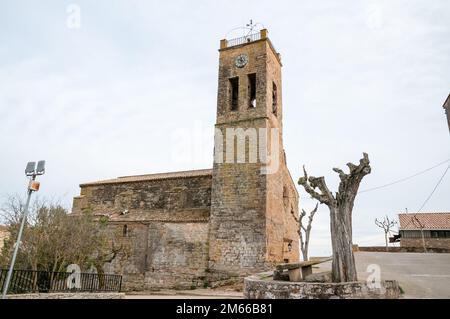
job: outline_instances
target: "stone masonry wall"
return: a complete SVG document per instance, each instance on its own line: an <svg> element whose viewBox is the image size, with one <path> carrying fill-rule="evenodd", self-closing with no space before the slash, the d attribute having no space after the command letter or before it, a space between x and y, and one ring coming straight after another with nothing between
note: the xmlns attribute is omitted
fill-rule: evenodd
<svg viewBox="0 0 450 319"><path fill-rule="evenodd" d="M292 180L288 170L284 162L284 157L282 153L280 161L282 162L279 172L267 176L268 183L267 218L266 230L267 232L267 261L272 264L286 262L294 262L299 261L299 242L298 227L299 205L298 194Z"/></svg>
<svg viewBox="0 0 450 319"><path fill-rule="evenodd" d="M208 264L208 224L203 222L193 223L179 223L154 222L143 225L128 225L128 235L126 239L130 244L132 251L128 259L122 258L116 260L111 264L106 266L111 272L123 274L123 290L150 290L164 288L172 288L189 289L193 287L203 287L207 281L205 277ZM119 223L115 225L118 235L123 230Z"/></svg>
<svg viewBox="0 0 450 319"><path fill-rule="evenodd" d="M112 263L106 265L107 271L124 275L123 286L124 290L138 290L164 288L187 288L204 285L205 272L208 266L208 241L211 183L211 175L197 177L164 179L122 183L95 183L82 185L81 196L75 198L73 214L90 210L96 214L108 216L110 228L113 227L115 240L122 243L124 250Z"/></svg>
<svg viewBox="0 0 450 319"><path fill-rule="evenodd" d="M265 246L266 242L265 231L265 176L259 173L259 164L215 164L214 178L212 197L212 205L209 242L210 248L209 256L210 260L210 268L219 271L224 271L239 274L260 269L265 266Z"/></svg>
<svg viewBox="0 0 450 319"><path fill-rule="evenodd" d="M283 172L283 178L286 191L283 195L284 207L284 238L289 240L292 246L291 251L287 250L285 246L284 251L283 261L295 262L300 260L299 252L300 254L299 239L299 226L298 222L299 218L299 196L294 183L290 174L286 166ZM285 241L285 245L289 244Z"/></svg>
<svg viewBox="0 0 450 319"><path fill-rule="evenodd" d="M266 245L265 222L266 204L266 177L260 173L261 166L259 162L251 164L248 153L249 149L246 144L246 152L245 163L236 163L237 158L227 159L226 154L227 145L226 140L227 128L248 129L266 128L266 111L264 105L266 105L266 58L265 41L260 41L220 52L217 109L217 116L216 129L220 129L224 138L222 146L223 163L215 162L213 166L212 196L211 205L209 267L215 271L226 272L235 275L249 273L265 267ZM239 97L237 110L231 112L231 92L229 84L229 78L239 77ZM256 73L256 108L250 108L248 102L248 74ZM249 57L247 65L243 68L236 68L234 63L235 59L239 54L245 54ZM236 144L232 146L236 150ZM215 152L221 152L216 148Z"/></svg>
<svg viewBox="0 0 450 319"><path fill-rule="evenodd" d="M275 172L267 175L267 242L267 260L272 263L289 262L294 262L299 260L298 213L298 194L287 167L286 156L283 147L283 125L282 80L280 56L272 49L270 42L266 42L267 61L266 72L266 80L268 88L266 91L267 109L267 126L270 130L274 129L278 129L278 145L280 146L278 150L271 150L272 144L267 145L271 152L278 151L279 170ZM273 112L272 84L277 86L276 105L276 113Z"/></svg>
<svg viewBox="0 0 450 319"><path fill-rule="evenodd" d="M179 215L186 212L201 211L209 211L210 206L211 188L211 175L205 175L196 177L147 180L132 182L125 182L121 183L119 179L112 182L84 184L80 185L81 189L80 196L74 198L73 213L79 213L84 210L89 210L95 213L112 215L120 213L127 209L131 220L151 220L157 217L160 219L184 219ZM123 218L127 218L126 214Z"/></svg>
<svg viewBox="0 0 450 319"><path fill-rule="evenodd" d="M274 52L269 40L262 40L248 44L221 50L220 55L217 118L216 129L220 129L223 137L222 163L214 163L213 174L210 232L210 268L215 271L226 271L230 273L242 274L264 269L270 264L288 259L293 262L299 256L287 251L287 243L292 242L294 249L298 248L298 235L286 230L287 222L293 223L286 211L283 190L285 183L292 184L291 180L285 180L285 166L282 137L281 115L281 66L278 55ZM266 165L259 156L256 163L250 162L248 137L246 140L246 150L245 163L238 163L234 157L231 163L227 163L227 129L258 130L262 128L267 130L270 135L270 128L277 128L279 135L272 138L278 138L278 149L271 150L269 141L269 152L278 152L279 169L269 174L262 174L262 168ZM231 110L231 93L229 79L239 77L239 101L237 110ZM256 108L249 107L248 101L249 93L248 74L256 74ZM249 63L243 68L237 68L233 62L239 54L247 54ZM272 82L277 84L277 114L272 113ZM256 136L258 148L268 147Z"/></svg>
<svg viewBox="0 0 450 319"><path fill-rule="evenodd" d="M234 122L251 119L263 118L267 118L268 87L266 74L267 62L267 41L258 41L250 44L232 48L220 52L219 63L218 93L217 106L217 124L221 124ZM231 91L229 85L229 79L235 77L239 77L239 96L238 109L235 111L230 111ZM248 74L256 73L256 108L248 108ZM241 54L247 54L249 58L248 64L243 68L235 68L234 59Z"/></svg>
<svg viewBox="0 0 450 319"><path fill-rule="evenodd" d="M428 249L429 248L450 249L450 238L425 238L425 245ZM403 247L423 247L423 243L421 238L401 238L400 243L402 248Z"/></svg>

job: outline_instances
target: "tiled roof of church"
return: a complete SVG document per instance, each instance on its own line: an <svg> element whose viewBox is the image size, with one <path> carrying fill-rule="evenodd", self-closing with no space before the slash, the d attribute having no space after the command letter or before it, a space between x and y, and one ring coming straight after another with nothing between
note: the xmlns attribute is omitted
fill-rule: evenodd
<svg viewBox="0 0 450 319"><path fill-rule="evenodd" d="M450 212L444 212L442 213L407 213L399 214L400 230L420 230L423 226L423 229L430 230L445 230L450 229Z"/></svg>
<svg viewBox="0 0 450 319"><path fill-rule="evenodd" d="M93 185L112 184L116 184L125 183L146 181L157 180L171 179L188 178L195 177L208 176L212 175L212 169L205 169L201 170L195 170L174 172L162 173L151 174L131 176L125 176L112 179L98 181L85 183L81 184L80 187Z"/></svg>

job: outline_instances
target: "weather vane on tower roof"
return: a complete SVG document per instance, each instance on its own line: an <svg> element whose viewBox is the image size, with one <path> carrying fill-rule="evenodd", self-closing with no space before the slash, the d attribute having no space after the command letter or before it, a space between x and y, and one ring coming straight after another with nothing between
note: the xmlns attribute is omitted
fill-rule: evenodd
<svg viewBox="0 0 450 319"><path fill-rule="evenodd" d="M244 25L246 26L242 26L231 29L227 34L225 38L236 37L242 36L246 37L254 33L257 28L264 29L264 26L260 23L254 23L252 18L249 22ZM241 30L242 34L237 36L236 32Z"/></svg>
<svg viewBox="0 0 450 319"><path fill-rule="evenodd" d="M246 26L249 30L249 33L247 34L251 34L255 26L253 23L253 21L254 20L250 19L250 23L246 24Z"/></svg>

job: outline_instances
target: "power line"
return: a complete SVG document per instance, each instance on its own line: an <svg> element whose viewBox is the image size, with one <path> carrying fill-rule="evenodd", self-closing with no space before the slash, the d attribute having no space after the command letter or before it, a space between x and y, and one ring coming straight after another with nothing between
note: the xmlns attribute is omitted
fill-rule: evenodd
<svg viewBox="0 0 450 319"><path fill-rule="evenodd" d="M418 176L428 172L449 162L450 162L450 158L446 160L426 169L409 176L392 182L375 187L359 191L358 194L372 191L384 188L400 183L404 182ZM308 197L300 196L300 199L310 199L310 197ZM431 194L430 199L432 195L433 194Z"/></svg>
<svg viewBox="0 0 450 319"><path fill-rule="evenodd" d="M411 220L414 226L416 226L414 221L417 221L419 227L421 232L423 247L425 253L427 252L424 234L423 232L425 225L421 223L417 216L418 213L422 211L422 210L431 198L436 190L439 186L450 168L450 164L446 169L441 177L438 181L437 183L430 194L424 202L418 211L411 218Z"/></svg>
<svg viewBox="0 0 450 319"><path fill-rule="evenodd" d="M432 167L431 167L419 172L407 177L394 181L390 183L375 187L360 191L360 192L357 193L363 193L372 191L380 189L394 185L408 180L423 174L446 163L450 161L450 159L448 159L444 161Z"/></svg>
<svg viewBox="0 0 450 319"><path fill-rule="evenodd" d="M413 222L414 226L415 224L414 220L416 220L419 226L419 228L423 228L424 227L417 217L417 214L420 213L425 206L431 198L439 186L450 168L450 164L446 169L443 174L440 178L430 194L424 202L420 208L414 215L411 220Z"/></svg>
<svg viewBox="0 0 450 319"><path fill-rule="evenodd" d="M434 193L437 189L441 183L445 176L449 170L450 168L450 164L446 169L441 177L433 189L431 193L427 198L418 211L418 212L422 211L422 210L429 200L430 200Z"/></svg>

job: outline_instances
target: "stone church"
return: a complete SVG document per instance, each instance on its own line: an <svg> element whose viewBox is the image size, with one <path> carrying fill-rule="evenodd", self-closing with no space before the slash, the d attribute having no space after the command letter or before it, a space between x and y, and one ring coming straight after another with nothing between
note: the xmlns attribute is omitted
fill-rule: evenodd
<svg viewBox="0 0 450 319"><path fill-rule="evenodd" d="M297 261L299 256L298 217L299 196L286 164L282 131L282 105L281 58L267 36L267 30L263 29L257 33L232 40L221 40L219 52L219 74L214 161L211 169L121 177L81 184L81 194L73 199L73 214L89 211L106 219L117 237L130 248L126 253L120 253L108 267L109 271L123 274L125 289L190 288L225 283L250 273L268 270L276 263ZM226 135L231 130L244 132L244 160L219 159L237 142L234 138L218 138ZM258 143L258 149L267 149L278 161L274 169L264 172L267 162L260 152L255 161L250 159L254 137ZM251 135L252 130L270 133Z"/></svg>

